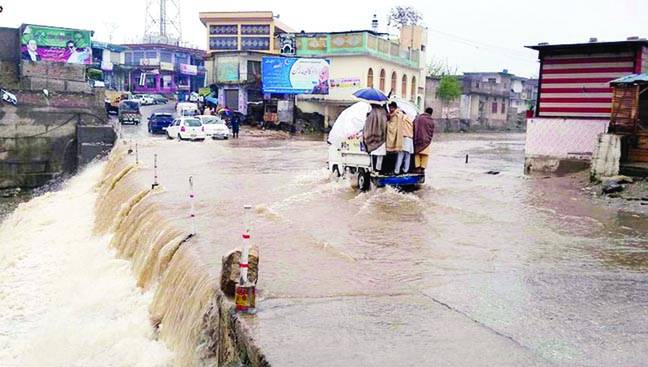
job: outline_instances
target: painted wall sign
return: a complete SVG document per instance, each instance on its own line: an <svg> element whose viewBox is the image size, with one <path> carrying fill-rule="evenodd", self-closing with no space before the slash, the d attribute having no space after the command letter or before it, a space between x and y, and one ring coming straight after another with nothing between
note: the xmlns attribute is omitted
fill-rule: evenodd
<svg viewBox="0 0 648 367"><path fill-rule="evenodd" d="M332 79L330 80L330 84L331 88L359 88L361 84L361 80L358 78L343 78L341 79Z"/></svg>

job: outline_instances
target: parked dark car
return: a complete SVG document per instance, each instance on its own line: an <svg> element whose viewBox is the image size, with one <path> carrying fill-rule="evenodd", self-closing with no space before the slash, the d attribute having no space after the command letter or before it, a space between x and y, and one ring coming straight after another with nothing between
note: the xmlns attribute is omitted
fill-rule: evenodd
<svg viewBox="0 0 648 367"><path fill-rule="evenodd" d="M169 113L153 113L148 119L148 131L153 134L158 133L163 133L165 132L164 128L168 127L173 123L174 119L173 115Z"/></svg>
<svg viewBox="0 0 648 367"><path fill-rule="evenodd" d="M152 94L150 95L153 99L155 104L166 104L169 100L165 96L158 94Z"/></svg>

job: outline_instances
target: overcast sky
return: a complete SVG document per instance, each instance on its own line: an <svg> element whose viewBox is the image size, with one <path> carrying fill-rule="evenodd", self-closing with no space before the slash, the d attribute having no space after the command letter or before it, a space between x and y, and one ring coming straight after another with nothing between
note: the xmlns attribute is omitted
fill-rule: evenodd
<svg viewBox="0 0 648 367"><path fill-rule="evenodd" d="M446 61L461 72L478 71L498 71L505 69L522 76L534 76L538 74L536 52L522 48L540 42L558 43L583 42L594 36L601 40L620 40L630 36L648 37L648 0L435 0L394 1L384 0L363 1L359 0L298 1L278 0L269 1L247 0L231 1L215 0L177 0L182 10L183 39L205 49L206 32L197 15L201 11L272 10L286 24L298 31L338 31L370 28L372 15L377 13L382 28L386 26L387 13L395 5L412 6L422 12L424 25L429 29L428 57ZM72 1L0 0L4 10L0 15L0 26L16 27L22 23L29 23L95 30L94 40L120 42L132 41L143 34L146 0L96 0Z"/></svg>

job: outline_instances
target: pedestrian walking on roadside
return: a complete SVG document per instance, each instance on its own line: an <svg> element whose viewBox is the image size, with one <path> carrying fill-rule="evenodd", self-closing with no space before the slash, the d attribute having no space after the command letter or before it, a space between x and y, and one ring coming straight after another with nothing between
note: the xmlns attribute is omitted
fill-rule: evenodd
<svg viewBox="0 0 648 367"><path fill-rule="evenodd" d="M372 164L375 170L380 171L382 168L382 163L386 153L386 143L387 115L383 106L372 104L371 106L371 110L366 118L363 133L363 139L366 148L371 157Z"/></svg>
<svg viewBox="0 0 648 367"><path fill-rule="evenodd" d="M398 106L396 102L389 103L390 119L388 124L387 151L392 153L396 153L397 157L394 169L394 174L397 175L401 173L401 168L403 168L402 173L409 173L410 165L410 156L413 152L413 128L411 120L407 116Z"/></svg>
<svg viewBox="0 0 648 367"><path fill-rule="evenodd" d="M433 138L435 125L432 117L433 109L429 107L425 109L425 113L419 115L414 121L414 141L415 163L415 170L419 173L423 173L428 164L428 160L431 148L431 142Z"/></svg>
<svg viewBox="0 0 648 367"><path fill-rule="evenodd" d="M240 118L238 114L235 113L231 118L231 124L233 137L234 139L238 139L239 135L240 122Z"/></svg>

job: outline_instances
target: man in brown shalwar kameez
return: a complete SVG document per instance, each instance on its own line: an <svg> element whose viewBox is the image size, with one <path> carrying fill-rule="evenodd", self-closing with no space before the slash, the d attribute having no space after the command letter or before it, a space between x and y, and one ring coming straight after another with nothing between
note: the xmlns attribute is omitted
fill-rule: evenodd
<svg viewBox="0 0 648 367"><path fill-rule="evenodd" d="M414 140L415 162L415 168L417 172L422 173L427 166L431 143L434 133L434 122L432 118L433 109L428 107L423 114L419 115L414 121Z"/></svg>

